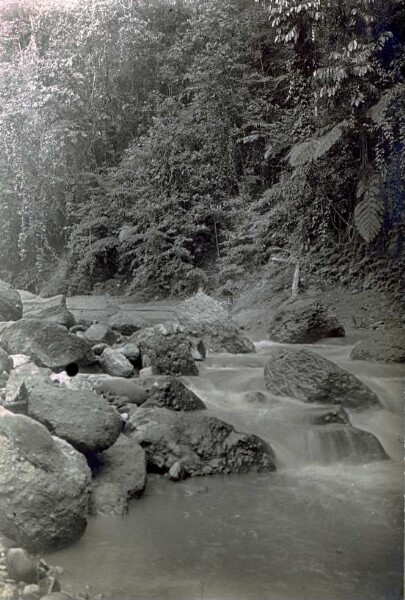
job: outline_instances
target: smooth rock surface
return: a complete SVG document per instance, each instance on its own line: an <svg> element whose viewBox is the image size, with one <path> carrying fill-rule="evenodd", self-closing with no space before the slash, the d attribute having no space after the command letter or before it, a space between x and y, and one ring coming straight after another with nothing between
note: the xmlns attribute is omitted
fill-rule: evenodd
<svg viewBox="0 0 405 600"><path fill-rule="evenodd" d="M128 403L133 403L139 405L143 404L148 399L148 395L144 388L135 380L101 374L102 375L90 375L88 379L92 385L95 391L101 394L107 398L124 396Z"/></svg>
<svg viewBox="0 0 405 600"><path fill-rule="evenodd" d="M269 445L256 436L238 432L230 425L216 418L197 414L176 412L161 408L140 408L131 412L124 431L145 449L149 471L168 472L175 462L180 462L190 476L214 474L241 473L252 471L271 471L275 469L275 456Z"/></svg>
<svg viewBox="0 0 405 600"><path fill-rule="evenodd" d="M64 440L52 436L44 426L25 416L12 414L0 407L0 490L7 490L7 494L0 494L0 531L28 550L41 551L69 544L79 539L85 530L87 519L91 474L85 458Z"/></svg>
<svg viewBox="0 0 405 600"><path fill-rule="evenodd" d="M105 325L99 323L95 323L90 326L85 332L85 336L91 345L99 344L103 343L109 345L114 344L117 338L117 336L113 330Z"/></svg>
<svg viewBox="0 0 405 600"><path fill-rule="evenodd" d="M345 371L329 360L310 350L288 347L278 347L273 350L265 367L264 378L267 389L275 395L288 396L307 402L316 402L330 404L339 404L345 407L359 410L380 404L378 396L355 376Z"/></svg>
<svg viewBox="0 0 405 600"><path fill-rule="evenodd" d="M64 327L55 323L36 319L22 319L7 327L0 335L0 345L10 354L27 354L37 365L53 368L60 368L72 363L76 363L80 365L86 365L94 363L95 357L88 342L71 333Z"/></svg>
<svg viewBox="0 0 405 600"><path fill-rule="evenodd" d="M47 427L51 433L65 440L81 452L87 454L109 448L117 440L122 428L122 420L119 414L104 398L94 392L74 390L59 386L49 381L39 380L33 377L25 380L24 384L28 395L28 416L38 421Z"/></svg>

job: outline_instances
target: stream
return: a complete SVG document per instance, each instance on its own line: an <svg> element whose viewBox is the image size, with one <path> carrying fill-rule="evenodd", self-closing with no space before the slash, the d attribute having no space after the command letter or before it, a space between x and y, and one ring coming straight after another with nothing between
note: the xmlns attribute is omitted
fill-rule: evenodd
<svg viewBox="0 0 405 600"><path fill-rule="evenodd" d="M91 597L98 594L109 600L395 600L401 599L403 564L403 394L405 366L348 360L349 353L359 336L354 334L307 346L355 374L380 395L384 408L349 414L352 424L374 434L380 441L391 459L371 463L372 448L358 443L354 435L341 424L313 425L310 420L319 408L288 398L273 398L265 389L262 371L273 343L256 339L256 355L212 354L201 364L199 377L182 377L183 381L205 401L209 413L233 424L237 429L258 435L271 444L277 456L278 470L274 473L203 477L174 483L159 475L149 476L145 496L131 503L129 513L123 518L91 517L84 537L74 546L46 555L46 561L64 567L63 588L75 592L87 589Z"/></svg>

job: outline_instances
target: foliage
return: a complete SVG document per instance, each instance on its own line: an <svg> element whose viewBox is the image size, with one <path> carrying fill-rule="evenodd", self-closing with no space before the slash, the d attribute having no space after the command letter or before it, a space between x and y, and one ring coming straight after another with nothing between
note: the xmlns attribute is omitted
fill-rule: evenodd
<svg viewBox="0 0 405 600"><path fill-rule="evenodd" d="M3 258L1 275L37 292L45 280L53 279L52 288L86 293L106 280L119 279L133 291L185 295L209 284L215 270L222 285L268 263L275 247L288 247L293 253L310 256L325 249L363 247L395 257L404 252L405 108L404 59L405 9L401 1L359 0L220 0L76 0L72 2L17 0L0 8L0 139L3 151L0 156L0 254Z"/></svg>

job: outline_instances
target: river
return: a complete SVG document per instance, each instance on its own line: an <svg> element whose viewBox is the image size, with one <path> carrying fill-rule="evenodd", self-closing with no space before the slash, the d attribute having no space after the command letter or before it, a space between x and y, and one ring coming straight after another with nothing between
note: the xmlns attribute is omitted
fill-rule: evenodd
<svg viewBox="0 0 405 600"><path fill-rule="evenodd" d="M47 561L64 567L63 588L73 591L88 589L91 596L102 593L107 600L395 600L401 598L403 563L403 394L405 367L348 360L349 352L357 338L353 336L312 345L311 348L357 375L380 395L384 408L349 415L353 424L375 434L391 458L387 461L370 462L367 447L357 445L343 424L311 425L311 417L317 408L288 398L273 398L265 391L262 369L273 344L260 340L260 333L256 340L257 353L249 355L212 354L200 367L200 376L182 378L207 404L208 412L231 423L238 429L256 434L270 442L277 455L278 469L275 473L196 478L175 484L158 475L150 476L144 497L131 503L128 515L123 518L91 518L84 537L75 545L46 556Z"/></svg>

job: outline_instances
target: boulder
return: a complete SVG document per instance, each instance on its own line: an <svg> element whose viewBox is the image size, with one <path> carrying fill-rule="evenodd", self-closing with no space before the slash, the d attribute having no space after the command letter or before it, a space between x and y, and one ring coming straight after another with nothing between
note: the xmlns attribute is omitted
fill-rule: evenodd
<svg viewBox="0 0 405 600"><path fill-rule="evenodd" d="M58 295L50 298L42 298L36 295L34 298L24 299L23 297L23 318L30 318L38 320L44 320L53 322L63 326L69 328L75 325L75 317L67 308L66 303L66 299L64 295Z"/></svg>
<svg viewBox="0 0 405 600"><path fill-rule="evenodd" d="M135 316L130 314L126 312L119 312L109 317L108 322L108 326L112 329L122 334L122 335L129 336L143 328L148 326L148 321L144 317L140 316Z"/></svg>
<svg viewBox="0 0 405 600"><path fill-rule="evenodd" d="M134 368L133 366L122 353L115 349L109 348L105 348L98 358L99 364L103 371L109 375L116 377L131 377L134 373Z"/></svg>
<svg viewBox="0 0 405 600"><path fill-rule="evenodd" d="M79 451L86 454L101 451L110 447L117 439L122 429L122 420L118 412L103 398L94 392L69 389L58 385L50 381L46 381L41 378L29 377L24 383L28 399L28 416L45 425L51 433L67 441Z"/></svg>
<svg viewBox="0 0 405 600"><path fill-rule="evenodd" d="M350 358L354 360L366 360L389 363L394 362L401 363L405 362L405 329L390 329L383 331L379 331L366 339L360 341L355 345L350 354Z"/></svg>
<svg viewBox="0 0 405 600"><path fill-rule="evenodd" d="M22 318L23 312L23 307L20 295L18 291L13 289L9 284L0 280L0 321L16 321Z"/></svg>
<svg viewBox="0 0 405 600"><path fill-rule="evenodd" d="M142 383L147 393L147 400L144 405L145 407L158 406L167 408L171 410L180 411L188 411L201 410L206 408L204 403L195 393L190 390L179 380L172 376L156 376L142 381Z"/></svg>
<svg viewBox="0 0 405 600"><path fill-rule="evenodd" d="M136 344L132 343L128 343L121 346L115 348L122 354L135 366L140 366L140 352L139 348Z"/></svg>
<svg viewBox="0 0 405 600"><path fill-rule="evenodd" d="M133 380L120 377L114 377L102 374L101 375L95 374L97 375L90 375L88 378L95 391L101 394L107 398L125 397L127 402L134 404L141 405L148 399L148 395L144 388L140 384Z"/></svg>
<svg viewBox="0 0 405 600"><path fill-rule="evenodd" d="M180 303L177 310L177 319L180 324L192 337L201 339L208 350L214 352L247 353L255 352L254 344L245 336L241 333L240 329L224 307L219 302L202 292L198 292L196 295Z"/></svg>
<svg viewBox="0 0 405 600"><path fill-rule="evenodd" d="M99 323L95 323L90 326L85 332L85 336L88 341L93 345L103 343L109 345L114 344L117 338L116 334L111 328Z"/></svg>
<svg viewBox="0 0 405 600"><path fill-rule="evenodd" d="M3 491L0 495L0 531L30 551L43 551L70 544L80 538L85 529L87 520L91 475L90 470L84 457L65 441L52 436L44 426L25 416L13 414L0 408L0 487Z"/></svg>
<svg viewBox="0 0 405 600"><path fill-rule="evenodd" d="M186 469L183 464L179 461L176 461L170 468L168 472L169 479L172 481L180 481L187 478L188 477L188 473Z"/></svg>
<svg viewBox="0 0 405 600"><path fill-rule="evenodd" d="M330 337L341 337L345 335L344 327L339 323L337 318L330 308L311 297L299 297L287 301L275 312L267 326L267 330L270 340L283 343L311 343L323 338Z"/></svg>
<svg viewBox="0 0 405 600"><path fill-rule="evenodd" d="M361 409L380 404L378 396L355 376L347 372L331 361L310 350L288 347L278 347L273 349L264 370L265 383L268 390L273 394L281 396L290 396L305 402L316 402L330 404L337 404L354 409Z"/></svg>
<svg viewBox="0 0 405 600"><path fill-rule="evenodd" d="M271 471L275 469L275 458L271 447L257 436L238 432L230 425L216 418L205 416L201 413L197 414L170 411L164 408L145 408L141 407L130 413L126 426L125 433L135 440L145 449L149 471L168 472L176 462L180 462L190 476L232 473L242 473L252 471Z"/></svg>
<svg viewBox="0 0 405 600"><path fill-rule="evenodd" d="M141 496L146 486L146 458L145 453L141 446L125 435L120 435L114 445L106 451L96 454L92 459L93 483L93 509L95 513L110 514L116 514L116 509L111 501L112 496L118 497L118 514L124 506L124 513L129 499Z"/></svg>
<svg viewBox="0 0 405 600"><path fill-rule="evenodd" d="M154 367L156 374L179 375L198 375L198 369L192 356L191 351L191 344L186 331L179 325L175 323L164 323L140 331L132 335L129 342L136 344L139 348L143 367Z"/></svg>
<svg viewBox="0 0 405 600"><path fill-rule="evenodd" d="M25 354L31 357L36 364L54 369L64 367L72 362L81 365L87 365L95 362L95 357L88 342L67 331L65 327L52 322L33 319L22 319L7 327L0 335L0 345L10 354Z"/></svg>

